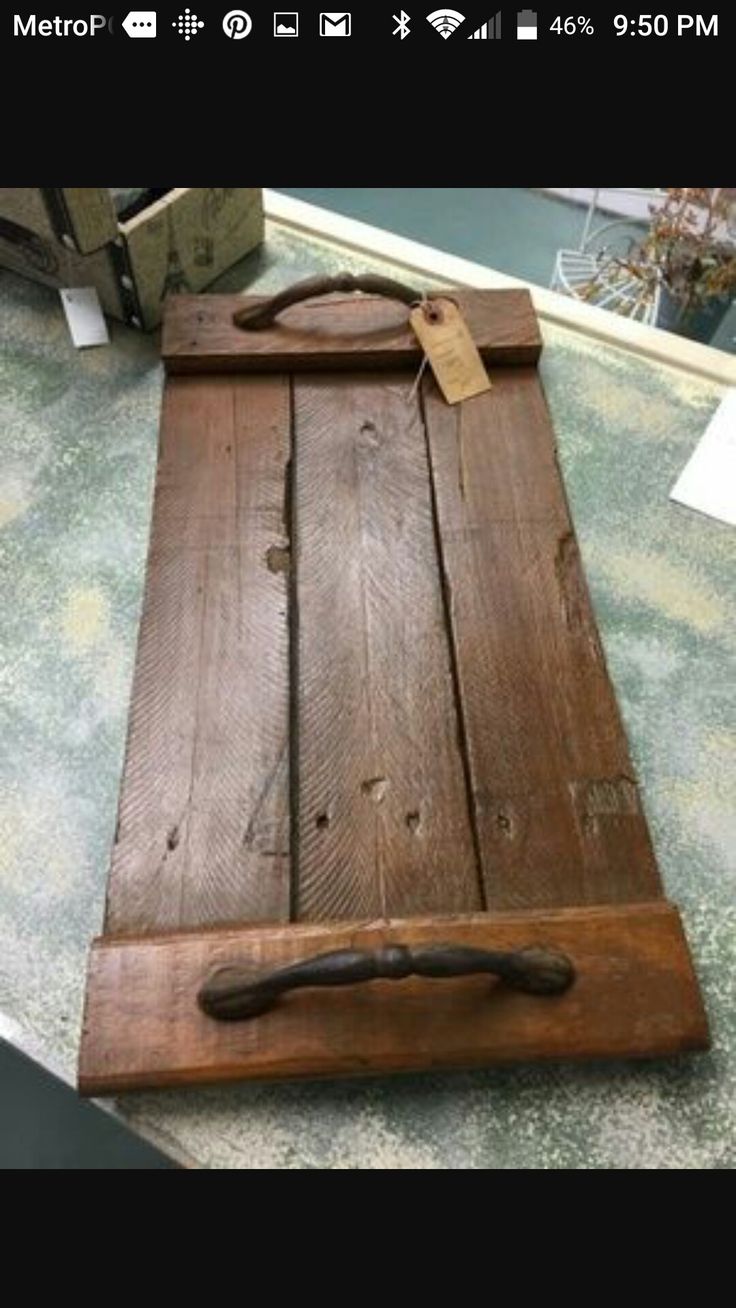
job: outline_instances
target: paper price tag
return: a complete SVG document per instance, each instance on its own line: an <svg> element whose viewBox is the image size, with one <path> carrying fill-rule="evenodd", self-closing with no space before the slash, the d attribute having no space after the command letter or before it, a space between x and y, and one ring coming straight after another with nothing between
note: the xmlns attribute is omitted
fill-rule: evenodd
<svg viewBox="0 0 736 1308"><path fill-rule="evenodd" d="M491 383L480 355L457 305L449 299L438 298L423 302L412 309L410 315L411 325L423 348L441 391L449 404L454 404L489 390Z"/></svg>

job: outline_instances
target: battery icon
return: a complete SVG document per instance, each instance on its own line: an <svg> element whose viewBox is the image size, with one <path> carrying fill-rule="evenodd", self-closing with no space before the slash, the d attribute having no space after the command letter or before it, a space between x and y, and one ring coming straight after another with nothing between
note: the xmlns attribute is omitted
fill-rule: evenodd
<svg viewBox="0 0 736 1308"><path fill-rule="evenodd" d="M537 15L535 11L525 9L517 13L517 39L522 40L537 40Z"/></svg>

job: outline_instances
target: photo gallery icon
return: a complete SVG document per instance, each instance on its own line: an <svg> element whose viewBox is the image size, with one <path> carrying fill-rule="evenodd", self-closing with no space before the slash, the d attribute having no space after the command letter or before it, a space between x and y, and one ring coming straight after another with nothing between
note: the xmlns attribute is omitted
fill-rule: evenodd
<svg viewBox="0 0 736 1308"><path fill-rule="evenodd" d="M293 38L297 37L299 33L299 17L298 12L279 12L273 14L274 22L274 37Z"/></svg>

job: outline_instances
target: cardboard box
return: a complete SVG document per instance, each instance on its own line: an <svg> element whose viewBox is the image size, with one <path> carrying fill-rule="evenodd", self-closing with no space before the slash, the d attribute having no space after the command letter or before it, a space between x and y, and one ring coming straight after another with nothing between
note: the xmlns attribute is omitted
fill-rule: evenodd
<svg viewBox="0 0 736 1308"><path fill-rule="evenodd" d="M264 224L261 188L173 188L128 217L118 217L111 190L105 188L0 188L0 265L49 285L72 287L95 285L105 312L133 326L150 329L160 321L166 294L201 290L262 241Z"/></svg>

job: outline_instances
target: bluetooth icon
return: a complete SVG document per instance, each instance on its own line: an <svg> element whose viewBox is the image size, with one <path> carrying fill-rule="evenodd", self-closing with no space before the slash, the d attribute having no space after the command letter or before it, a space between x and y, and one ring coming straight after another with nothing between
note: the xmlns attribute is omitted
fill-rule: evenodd
<svg viewBox="0 0 736 1308"><path fill-rule="evenodd" d="M409 28L410 16L403 11L402 8L400 15L393 14L392 16L397 25L393 32L394 36L399 35L402 40L410 34Z"/></svg>

